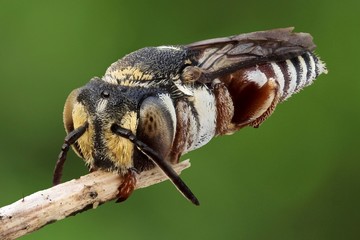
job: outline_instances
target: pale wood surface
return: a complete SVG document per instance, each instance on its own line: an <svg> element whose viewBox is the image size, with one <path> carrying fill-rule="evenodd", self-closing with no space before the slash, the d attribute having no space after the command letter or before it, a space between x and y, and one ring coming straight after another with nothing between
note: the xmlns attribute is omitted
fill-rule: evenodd
<svg viewBox="0 0 360 240"><path fill-rule="evenodd" d="M44 190L39 191L23 198L9 205L0 208L0 239L14 239L34 231L46 225L73 215L86 210L95 209L99 204L116 199L117 189L122 180L120 176L116 174L107 172L97 171L73 180L72 180ZM141 173L138 177L136 189L143 188L150 186L168 179L165 174L161 172L157 167L155 169ZM173 166L174 170L179 174L185 169L191 166L189 160L185 160Z"/></svg>

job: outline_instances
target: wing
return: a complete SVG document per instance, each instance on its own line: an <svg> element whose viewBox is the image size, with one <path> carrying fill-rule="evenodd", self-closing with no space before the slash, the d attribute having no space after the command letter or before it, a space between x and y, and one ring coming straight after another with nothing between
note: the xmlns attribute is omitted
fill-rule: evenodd
<svg viewBox="0 0 360 240"><path fill-rule="evenodd" d="M311 34L305 33L292 33L293 28L283 28L271 30L255 32L222 38L218 38L196 42L185 46L185 47L194 60L194 65L206 72L209 79L213 79L224 74L233 72L244 67L270 61L281 61L299 56L308 51L313 51L316 47L312 40Z"/></svg>
<svg viewBox="0 0 360 240"><path fill-rule="evenodd" d="M210 83L220 83L225 86L231 97L229 104L234 106L234 113L231 120L234 127L229 127L229 133L232 129L236 130L246 125L259 126L265 119L271 115L278 103L283 101L306 86L310 85L317 76L327 72L325 65L312 51L316 48L309 33L292 33L293 27L266 31L256 32L229 37L201 41L184 46L192 60L192 64L183 69L182 82L186 85L191 82Z"/></svg>

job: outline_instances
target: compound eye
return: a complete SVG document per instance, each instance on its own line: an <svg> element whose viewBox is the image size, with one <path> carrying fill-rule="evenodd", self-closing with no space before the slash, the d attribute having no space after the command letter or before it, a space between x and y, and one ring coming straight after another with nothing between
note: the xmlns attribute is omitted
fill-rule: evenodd
<svg viewBox="0 0 360 240"><path fill-rule="evenodd" d="M63 115L63 119L65 128L67 132L68 133L74 130L73 113L74 106L77 102L77 100L76 100L79 94L79 89L74 89L69 95L65 103Z"/></svg>
<svg viewBox="0 0 360 240"><path fill-rule="evenodd" d="M109 91L105 90L101 92L101 97L104 98L109 98L110 96L110 95Z"/></svg>
<svg viewBox="0 0 360 240"><path fill-rule="evenodd" d="M176 120L174 108L169 97L164 96L163 98L155 97L149 97L144 100L140 108L140 113L139 124L137 130L137 138L147 144L163 157L167 156L171 148L175 133Z"/></svg>

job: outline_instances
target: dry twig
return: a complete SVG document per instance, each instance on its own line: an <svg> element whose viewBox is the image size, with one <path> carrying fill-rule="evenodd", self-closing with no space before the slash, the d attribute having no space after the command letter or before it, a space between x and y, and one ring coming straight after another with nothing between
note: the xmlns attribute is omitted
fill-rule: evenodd
<svg viewBox="0 0 360 240"><path fill-rule="evenodd" d="M73 215L86 210L95 208L100 204L116 199L117 189L122 180L119 175L107 172L97 171L73 180L72 180L56 186L34 193L0 209L0 239L14 239L37 230L46 225ZM166 175L157 168L152 170L141 173L139 176L136 189L150 186L168 179ZM179 175L183 169L190 167L190 163L188 159L172 167Z"/></svg>

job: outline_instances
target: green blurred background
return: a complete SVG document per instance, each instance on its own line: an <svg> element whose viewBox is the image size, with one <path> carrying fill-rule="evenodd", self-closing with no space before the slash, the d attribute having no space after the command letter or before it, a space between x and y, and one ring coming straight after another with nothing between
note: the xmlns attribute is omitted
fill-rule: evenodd
<svg viewBox="0 0 360 240"><path fill-rule="evenodd" d="M231 136L217 138L202 148L185 156L192 160L192 167L181 175L201 201L201 207L195 207L185 200L168 181L137 192L123 204L108 203L98 208L55 223L27 236L22 239L242 239L360 239L360 148L360 105L359 54L360 32L359 1L287 1L283 0L263 1L193 1L87 1L83 0L43 1L0 0L0 106L1 112L0 137L0 206L4 206L38 190L50 187L53 168L65 135L62 122L62 112L64 101L71 90L85 84L92 76L101 76L109 65L125 54L142 47L169 44L183 44L205 39L280 27L295 26L297 31L311 32L318 46L317 52L327 64L330 74L322 76L310 87L278 107L274 115L258 129L247 128ZM64 170L64 180L79 177L87 172L82 161L71 152Z"/></svg>

